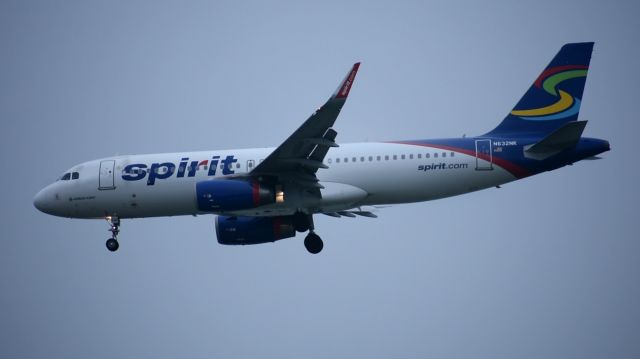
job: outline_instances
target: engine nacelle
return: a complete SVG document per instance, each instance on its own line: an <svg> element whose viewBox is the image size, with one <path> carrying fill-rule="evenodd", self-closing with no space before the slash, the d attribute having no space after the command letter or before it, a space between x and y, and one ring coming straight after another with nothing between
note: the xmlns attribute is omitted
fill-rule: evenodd
<svg viewBox="0 0 640 359"><path fill-rule="evenodd" d="M240 216L236 217L222 216L216 217L216 231L217 239L220 244L231 245L242 245L257 244L271 242L296 236L292 216L274 217L246 217Z"/></svg>
<svg viewBox="0 0 640 359"><path fill-rule="evenodd" d="M256 181L250 180L208 180L196 183L196 193L198 209L205 212L221 212L248 209L275 202L275 194L273 189Z"/></svg>

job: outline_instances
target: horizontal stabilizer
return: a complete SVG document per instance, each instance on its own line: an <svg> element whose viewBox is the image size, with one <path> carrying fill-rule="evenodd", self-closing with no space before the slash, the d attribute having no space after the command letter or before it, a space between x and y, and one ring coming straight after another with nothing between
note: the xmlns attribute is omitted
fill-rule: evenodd
<svg viewBox="0 0 640 359"><path fill-rule="evenodd" d="M527 146L524 149L525 157L540 160L542 160L552 156L564 150L575 147L579 141L582 134L587 123L587 121L573 121L565 124L537 143Z"/></svg>

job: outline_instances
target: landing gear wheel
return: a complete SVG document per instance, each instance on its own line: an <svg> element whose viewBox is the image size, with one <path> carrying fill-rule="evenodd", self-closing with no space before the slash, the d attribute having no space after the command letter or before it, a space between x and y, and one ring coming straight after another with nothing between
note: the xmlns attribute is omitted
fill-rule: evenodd
<svg viewBox="0 0 640 359"><path fill-rule="evenodd" d="M323 242L320 237L316 234L312 232L307 235L307 236L304 241L304 244L309 253L314 254L316 254L322 251L323 247Z"/></svg>
<svg viewBox="0 0 640 359"><path fill-rule="evenodd" d="M114 252L118 250L119 246L117 239L118 233L119 233L120 221L119 217L114 215L115 216L108 216L104 219L106 219L110 226L109 230L113 236L106 241L106 247L110 252Z"/></svg>
<svg viewBox="0 0 640 359"><path fill-rule="evenodd" d="M106 242L106 246L109 251L114 252L118 250L119 246L119 244L117 240L113 238L109 238Z"/></svg>

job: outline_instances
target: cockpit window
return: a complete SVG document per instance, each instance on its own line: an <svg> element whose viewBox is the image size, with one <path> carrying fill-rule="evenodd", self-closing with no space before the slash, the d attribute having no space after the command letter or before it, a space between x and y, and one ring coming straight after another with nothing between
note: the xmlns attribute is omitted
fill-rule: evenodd
<svg viewBox="0 0 640 359"><path fill-rule="evenodd" d="M65 181L67 180L70 180L71 174L72 173L66 173L59 179Z"/></svg>
<svg viewBox="0 0 640 359"><path fill-rule="evenodd" d="M75 180L79 178L79 172L72 172L72 180Z"/></svg>

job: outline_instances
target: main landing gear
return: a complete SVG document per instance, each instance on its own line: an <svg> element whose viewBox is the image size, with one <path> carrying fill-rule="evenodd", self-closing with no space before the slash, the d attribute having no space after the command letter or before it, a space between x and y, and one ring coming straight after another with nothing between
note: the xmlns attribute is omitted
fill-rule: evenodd
<svg viewBox="0 0 640 359"><path fill-rule="evenodd" d="M323 242L321 238L314 232L310 231L308 235L306 237L304 241L304 244L309 253L314 254L316 254L322 251L323 247Z"/></svg>
<svg viewBox="0 0 640 359"><path fill-rule="evenodd" d="M309 234L305 237L304 244L309 253L316 254L322 251L323 247L323 242L321 238L315 233L313 219L312 215L308 215L301 212L297 212L294 216L294 224L296 231L300 232L304 232L309 231Z"/></svg>
<svg viewBox="0 0 640 359"><path fill-rule="evenodd" d="M118 233L119 233L120 221L119 217L114 216L105 217L111 228L108 230L112 233L112 237L106 241L106 247L110 252L114 252L118 250L119 246L117 239Z"/></svg>

